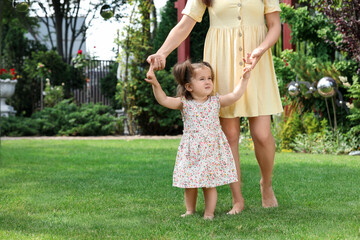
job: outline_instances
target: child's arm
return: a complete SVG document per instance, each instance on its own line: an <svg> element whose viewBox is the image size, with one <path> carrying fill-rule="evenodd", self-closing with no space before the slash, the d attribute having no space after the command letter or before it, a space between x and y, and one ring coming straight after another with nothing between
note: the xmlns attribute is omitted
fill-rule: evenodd
<svg viewBox="0 0 360 240"><path fill-rule="evenodd" d="M251 69L250 67L246 67L245 66L244 71L242 78L240 82L235 88L232 92L225 95L220 96L219 99L221 107L224 107L229 106L234 103L239 99L241 98L241 97L244 93L247 86L248 81L250 77L250 73Z"/></svg>
<svg viewBox="0 0 360 240"><path fill-rule="evenodd" d="M154 95L158 103L163 106L172 109L179 109L179 111L182 107L182 103L180 98L168 97L164 91L162 90L161 86L157 80L153 70L153 65L151 64L145 80L146 81L152 85Z"/></svg>

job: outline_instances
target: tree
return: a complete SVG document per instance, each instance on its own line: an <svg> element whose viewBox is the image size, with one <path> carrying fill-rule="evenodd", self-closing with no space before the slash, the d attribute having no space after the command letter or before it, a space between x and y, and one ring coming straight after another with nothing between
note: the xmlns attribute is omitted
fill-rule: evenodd
<svg viewBox="0 0 360 240"><path fill-rule="evenodd" d="M152 8L154 8L154 4L152 0L131 0L127 2L131 8L128 24L125 26L123 34L124 39L118 39L116 44L120 45L123 50L123 54L119 54L118 62L123 63L123 75L120 80L118 90L118 98L121 102L127 116L129 131L131 135L135 134L135 120L139 113L139 108L136 102L136 89L145 75L145 67L148 65L146 61L146 56L148 56L152 49L151 44L152 40L151 27L151 16Z"/></svg>
<svg viewBox="0 0 360 240"><path fill-rule="evenodd" d="M57 50L64 62L71 63L73 49L75 41L80 41L80 49L86 38L86 30L90 27L93 20L99 12L100 7L104 5L106 1L104 0L100 1L96 1L64 0L65 1L57 0L50 1L38 0L33 2L31 9L32 13L46 26L48 33L48 37L50 41L52 48ZM125 1L126 0L112 0L111 5L119 10L116 12L121 12L120 10ZM53 39L51 34L52 32L51 26L54 26L56 34L56 39ZM35 39L37 39L35 32L29 30ZM116 18L120 18L123 16L119 13L115 15ZM39 7L42 11L41 12L37 11ZM43 18L40 14L44 14ZM78 27L80 23L80 28Z"/></svg>
<svg viewBox="0 0 360 240"><path fill-rule="evenodd" d="M320 14L315 12L314 9L309 9L308 6L295 8L286 4L281 4L281 10L282 10L280 14L281 20L287 23L291 26L291 41L293 44L301 42L306 42L306 47L305 51L307 55L314 56L321 59L325 61L331 60L333 61L335 57L335 48L326 40L338 41L339 35L335 30L335 26L330 22L327 17L320 13Z"/></svg>
<svg viewBox="0 0 360 240"><path fill-rule="evenodd" d="M15 55L19 56L20 51L25 55L26 46L25 42L29 43L23 36L27 28L32 29L37 25L35 19L29 17L28 13L19 12L14 9L12 5L11 1L6 1L2 0L4 1L0 1L0 64L7 65L4 67L13 67L15 63L14 63L13 59L3 58L3 55L10 55L15 56ZM9 36L7 36L9 32L14 33L14 31L21 32L21 36L17 36L16 38L11 39L11 41L22 41L22 43L13 43L16 44L21 45L21 49L16 49L16 53L14 52L10 53L10 50L7 48L5 48L5 42L8 37L9 40ZM15 49L11 49L12 51Z"/></svg>
<svg viewBox="0 0 360 240"><path fill-rule="evenodd" d="M160 48L163 43L171 30L177 23L177 10L174 6L176 0L168 0L166 4L162 9L160 13L160 21L156 34L154 35L153 46L153 50L156 51ZM177 61L177 51L174 51L167 57L166 62L165 70L169 71L173 65L175 65Z"/></svg>
<svg viewBox="0 0 360 240"><path fill-rule="evenodd" d="M322 13L329 18L330 22L336 26L336 31L342 35L342 39L339 41L335 41L332 39L327 39L329 43L335 46L339 50L348 53L349 57L356 61L359 65L357 72L360 73L360 0L300 0L300 2L304 3L312 7L317 11Z"/></svg>
<svg viewBox="0 0 360 240"><path fill-rule="evenodd" d="M154 51L157 51L161 46L165 40L171 30L177 23L177 9L175 8L175 4L176 0L168 0L166 4L162 10L160 14L161 18L158 29L154 38ZM205 38L207 32L209 27L209 18L207 10L203 16L202 22L196 24L193 30L190 34L190 55L191 59L195 62L203 60L203 53ZM175 50L167 57L166 62L165 70L169 71L177 62L177 51Z"/></svg>
<svg viewBox="0 0 360 240"><path fill-rule="evenodd" d="M343 38L340 44L337 45L338 49L347 52L351 58L355 60L359 64L358 73L360 73L360 0L325 0L321 8L324 13L336 26L336 30L342 34Z"/></svg>

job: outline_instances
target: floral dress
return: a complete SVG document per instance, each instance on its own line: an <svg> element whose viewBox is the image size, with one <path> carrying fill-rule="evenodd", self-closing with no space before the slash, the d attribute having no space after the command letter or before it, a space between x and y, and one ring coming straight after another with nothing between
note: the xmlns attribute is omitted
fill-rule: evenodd
<svg viewBox="0 0 360 240"><path fill-rule="evenodd" d="M242 75L244 64L243 59L263 42L267 34L267 27L265 23L265 15L271 13L281 11L279 4L279 0L213 0L212 6L208 8L210 23L204 46L204 60L210 63L214 70L214 90L222 96L232 91L239 82ZM237 102L230 106L220 109L220 116L224 118L245 117L252 117L275 114L279 113L283 111L271 54L271 49L268 49L263 55L251 73L251 78L244 94ZM200 0L188 0L187 4L182 13L190 17L196 21L200 22L207 6Z"/></svg>
<svg viewBox="0 0 360 240"><path fill-rule="evenodd" d="M181 188L209 188L227 184L238 181L235 164L231 150L225 135L220 126L219 115L220 104L218 96L211 96L203 103L199 103L193 100L187 100L182 96L183 107L182 114L184 125L183 134L178 151L173 176L173 186Z"/></svg>

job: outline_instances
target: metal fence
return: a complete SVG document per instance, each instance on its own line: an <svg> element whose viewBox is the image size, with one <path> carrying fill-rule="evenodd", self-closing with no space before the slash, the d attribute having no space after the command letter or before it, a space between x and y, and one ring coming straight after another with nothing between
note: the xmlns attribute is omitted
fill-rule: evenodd
<svg viewBox="0 0 360 240"><path fill-rule="evenodd" d="M73 90L74 98L79 104L88 103L101 103L105 105L110 105L110 100L104 96L101 92L100 79L104 77L109 73L110 69L110 65L114 63L114 61L102 60L93 60L90 64L85 70L85 75L88 79L82 89Z"/></svg>

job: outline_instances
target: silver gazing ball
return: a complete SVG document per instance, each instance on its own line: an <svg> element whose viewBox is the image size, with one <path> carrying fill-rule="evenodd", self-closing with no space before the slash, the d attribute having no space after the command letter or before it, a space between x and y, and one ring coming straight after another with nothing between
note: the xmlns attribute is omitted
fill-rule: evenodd
<svg viewBox="0 0 360 240"><path fill-rule="evenodd" d="M290 96L294 97L298 95L299 93L299 89L294 85L289 85L288 90L288 91L290 95Z"/></svg>
<svg viewBox="0 0 360 240"><path fill-rule="evenodd" d="M111 19L109 18L113 17L114 13L114 9L111 8L110 5L106 5L108 4L104 5L103 5L100 11L100 15L106 20Z"/></svg>
<svg viewBox="0 0 360 240"><path fill-rule="evenodd" d="M329 77L324 77L320 79L317 85L318 92L321 96L326 98L331 97L335 95L336 91L337 84L336 84L335 80Z"/></svg>

